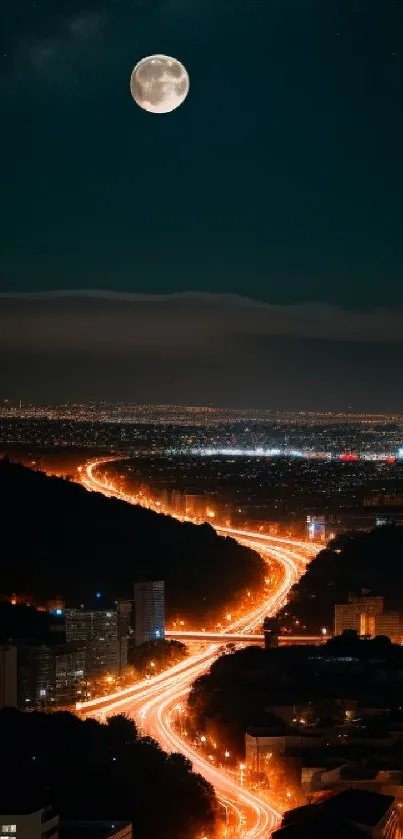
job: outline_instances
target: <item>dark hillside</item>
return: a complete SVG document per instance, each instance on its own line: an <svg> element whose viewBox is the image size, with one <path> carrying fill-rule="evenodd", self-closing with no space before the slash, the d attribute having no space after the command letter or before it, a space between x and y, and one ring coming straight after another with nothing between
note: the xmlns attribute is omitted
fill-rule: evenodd
<svg viewBox="0 0 403 839"><path fill-rule="evenodd" d="M347 533L339 536L330 542L326 549L321 551L308 567L306 573L294 588L292 594L292 605L286 608L285 612L290 612L307 626L307 630L316 633L322 625L332 627L335 603L347 603L349 594L359 595L364 591L384 596L386 609L403 611L403 527L391 525L377 527L371 531Z"/></svg>
<svg viewBox="0 0 403 839"><path fill-rule="evenodd" d="M40 599L59 595L75 601L84 599L96 590L102 591L115 598L132 596L133 580L152 579L165 579L168 610L195 616L208 614L233 601L248 588L256 588L262 584L265 574L264 565L258 554L240 546L232 540L219 537L209 525L196 526L87 491L79 485L0 460L0 488L2 531L2 548L0 566L2 593L25 591Z"/></svg>

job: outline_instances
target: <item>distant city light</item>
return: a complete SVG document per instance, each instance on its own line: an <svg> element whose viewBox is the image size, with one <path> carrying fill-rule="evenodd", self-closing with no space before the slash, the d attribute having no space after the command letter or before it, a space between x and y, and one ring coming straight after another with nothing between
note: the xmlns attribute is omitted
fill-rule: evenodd
<svg viewBox="0 0 403 839"><path fill-rule="evenodd" d="M99 592L96 593L96 598L99 599L101 598L101 593Z"/></svg>
<svg viewBox="0 0 403 839"><path fill-rule="evenodd" d="M199 448L191 449L189 453L193 455L196 455L204 457L219 456L246 457L257 457L278 456L284 453L280 448L265 449L262 447L258 447L254 449L232 448Z"/></svg>
<svg viewBox="0 0 403 839"><path fill-rule="evenodd" d="M399 448L394 456L391 452L372 452L364 451L359 453L351 452L338 452L290 449L286 448L271 448L257 447L253 448L229 447L207 447L200 446L196 447L178 449L172 448L167 449L166 453L170 456L217 457L256 458L272 457L328 461L337 460L343 463L351 463L359 461L394 463L396 459L403 459L403 447Z"/></svg>

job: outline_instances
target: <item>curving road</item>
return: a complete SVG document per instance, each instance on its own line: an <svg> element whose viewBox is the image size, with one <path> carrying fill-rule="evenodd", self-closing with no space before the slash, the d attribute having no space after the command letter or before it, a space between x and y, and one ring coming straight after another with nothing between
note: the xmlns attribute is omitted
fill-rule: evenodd
<svg viewBox="0 0 403 839"><path fill-rule="evenodd" d="M184 735L178 734L177 718L180 713L180 704L186 696L194 680L208 669L217 657L226 633L249 633L259 626L267 615L275 614L285 602L290 589L304 571L306 565L317 552L317 547L302 541L273 537L246 531L216 526L217 533L233 537L239 542L258 551L267 562L274 557L283 569L283 576L275 591L265 595L260 603L239 619L228 624L222 634L222 642L209 645L206 649L155 677L150 681L145 680L109 696L79 704L76 708L86 715L102 718L121 711L135 718L141 731L157 740L164 750L179 752L191 761L195 770L205 777L214 787L217 795L227 813L231 811L242 836L251 839L262 839L276 827L281 816L274 802L269 803L258 795L244 788L235 776L214 765L197 751ZM103 459L87 462L80 470L81 483L89 490L120 498L130 503L138 503L136 499L121 492L105 480L101 480L96 473L99 468L114 458Z"/></svg>

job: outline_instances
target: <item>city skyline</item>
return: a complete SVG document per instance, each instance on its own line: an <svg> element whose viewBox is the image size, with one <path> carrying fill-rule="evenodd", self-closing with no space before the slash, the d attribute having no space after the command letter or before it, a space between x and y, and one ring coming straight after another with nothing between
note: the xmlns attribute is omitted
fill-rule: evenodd
<svg viewBox="0 0 403 839"><path fill-rule="evenodd" d="M95 720L121 734L120 744L106 737L107 765L117 764L125 781L132 769L123 759L122 748L139 740L140 749L157 747L162 762L198 772L210 786L203 786L225 811L225 821L218 811L210 818L220 838L230 830L234 815L239 821L238 839L247 834L259 839L286 823L290 810L306 803L317 782L304 769L311 766L310 750L338 759L350 768L354 756L356 778L362 778L356 755L368 757L368 733L374 761L399 760L394 719L400 719L403 622L401 599L401 463L361 466L356 460L325 466L271 462L237 464L231 459L196 467L195 477L180 457L93 455L83 448L76 463L62 436L65 479L54 477L42 457L27 467L6 459L0 463L5 480L5 550L16 585L6 581L1 605L3 645L0 651L2 701L13 704L1 716L20 728L20 710L64 710L64 714L31 715L42 725L40 743L29 742L25 758L32 772L32 750L46 777L54 765L42 731L48 717L60 718L78 734L79 718L90 721L91 748L95 748ZM130 598L111 602L98 590L88 607L68 608L66 588L81 586L91 567L88 580L94 593L94 577L106 592L135 578L160 581L134 584L134 622ZM322 427L316 434L374 437L389 431L358 420L357 425ZM383 817L398 837L398 795L378 795ZM69 794L60 814L70 811L72 773L66 769L69 746L59 738L63 783ZM164 632L164 584L155 562L166 572L169 624ZM18 569L24 568L24 584L36 596L12 594L23 575ZM12 519L14 510L26 525L16 541ZM115 814L137 812L116 797ZM86 740L73 746L85 774L88 765L79 754ZM97 782L94 801L102 808L104 788ZM341 777L332 782L343 806ZM22 751L12 764L21 778ZM4 813L19 813L7 796ZM182 537L182 560L172 576ZM172 818L166 802L163 832ZM20 824L15 816L2 819L7 826ZM31 459L34 451L22 448L19 457ZM31 525L41 521L46 510L46 528ZM327 515L311 515L320 504ZM171 608L178 593L183 606ZM97 427L89 423L101 449ZM34 628L48 640L40 644ZM326 788L326 769L318 771ZM87 795L80 811L88 813ZM58 777L55 771L52 790L57 789ZM164 781L156 799L163 800ZM45 587L52 596L43 603ZM189 813L198 812L192 799ZM301 431L315 433L315 425ZM215 597L216 610L207 605Z"/></svg>
<svg viewBox="0 0 403 839"><path fill-rule="evenodd" d="M0 196L0 486L3 526L0 604L0 732L9 763L1 802L1 839L20 837L28 826L38 839L65 835L65 824L80 819L80 834L106 839L143 839L304 839L307 833L401 839L403 791L403 393L400 385L403 366L403 18L397 0L75 0L3 0L0 16L0 113L3 169Z"/></svg>

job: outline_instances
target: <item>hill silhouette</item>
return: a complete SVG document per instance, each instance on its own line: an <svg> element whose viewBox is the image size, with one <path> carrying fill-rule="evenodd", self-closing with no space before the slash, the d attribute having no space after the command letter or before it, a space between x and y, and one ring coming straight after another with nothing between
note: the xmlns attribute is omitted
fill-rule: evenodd
<svg viewBox="0 0 403 839"><path fill-rule="evenodd" d="M39 600L54 596L64 596L68 601L80 602L98 590L114 598L132 597L134 580L165 579L168 612L197 617L212 614L225 604L233 602L249 588L256 588L264 583L265 567L259 555L227 538L219 537L209 525L196 526L87 491L79 485L0 459L0 485L2 532L1 585L2 593L28 592Z"/></svg>

